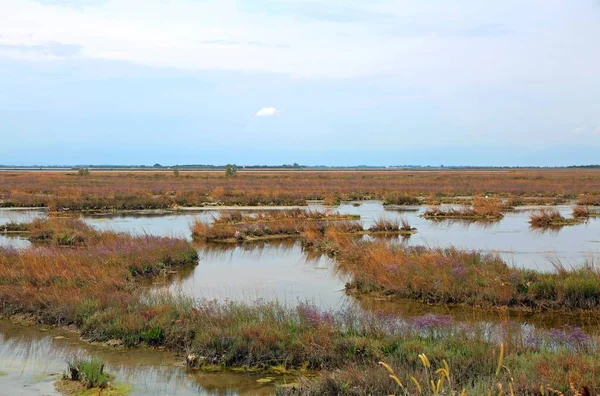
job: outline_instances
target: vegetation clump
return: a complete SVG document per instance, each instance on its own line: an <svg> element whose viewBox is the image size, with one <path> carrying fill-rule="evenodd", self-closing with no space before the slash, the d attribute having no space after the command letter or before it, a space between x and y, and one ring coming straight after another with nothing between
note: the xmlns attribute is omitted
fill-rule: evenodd
<svg viewBox="0 0 600 396"><path fill-rule="evenodd" d="M233 177L237 176L237 166L235 165L227 164L225 168L225 176L228 177Z"/></svg>
<svg viewBox="0 0 600 396"><path fill-rule="evenodd" d="M399 221L380 219L366 231L361 222L353 220L360 216L352 215L345 215L333 212L306 211L298 209L289 211L270 211L253 214L244 214L240 211L236 211L222 214L211 223L207 223L197 220L191 226L193 239L208 242L223 242L232 243L256 241L267 239L297 238L310 239L311 233L316 233L319 238L326 234L327 230L335 230L339 233L350 234L390 233L405 234L415 233L416 229L410 226L405 220Z"/></svg>
<svg viewBox="0 0 600 396"><path fill-rule="evenodd" d="M293 209L289 210L276 210L262 211L250 213L244 213L240 211L223 212L213 220L213 224L236 224L256 222L271 222L291 220L306 221L322 221L349 220L360 219L359 215L342 214L330 211L307 210L301 209Z"/></svg>
<svg viewBox="0 0 600 396"><path fill-rule="evenodd" d="M101 308L105 308L117 302L126 304L139 279L197 263L197 252L189 242L179 239L149 236L134 237L129 235L111 232L99 232L77 219L52 219L35 221L29 226L33 239L45 242L25 249L0 248L0 305L4 315L23 313L36 315L51 324L81 323L85 318Z"/></svg>
<svg viewBox="0 0 600 396"><path fill-rule="evenodd" d="M452 207L444 208L433 207L428 209L423 213L422 217L430 219L456 219L489 220L498 220L504 217L504 212L506 208L503 202L499 198L476 197L474 200L472 207L465 206L457 209Z"/></svg>
<svg viewBox="0 0 600 396"><path fill-rule="evenodd" d="M389 298L409 298L429 303L448 304L462 304L484 307L509 307L537 311L570 309L593 310L600 308L600 270L593 262L577 268L567 269L557 264L554 273L544 273L512 267L496 255L450 248L409 247L378 241L355 240L337 235L334 229L322 237L314 236L311 246L326 247L327 251L335 251L339 269L350 275L352 280L346 285L347 292L355 294L372 294Z"/></svg>
<svg viewBox="0 0 600 396"><path fill-rule="evenodd" d="M555 210L543 210L532 213L529 222L533 228L553 228L577 224L589 216L589 211L578 207L573 210L573 218L567 218L561 215L559 211Z"/></svg>
<svg viewBox="0 0 600 396"><path fill-rule="evenodd" d="M109 386L109 382L113 379L113 375L107 374L104 370L104 363L98 358L85 359L77 358L73 358L68 364L66 379L73 381L78 381L85 385L86 388L98 388L103 389Z"/></svg>
<svg viewBox="0 0 600 396"><path fill-rule="evenodd" d="M600 206L600 195L593 195L587 194L582 196L577 200L577 204L581 206Z"/></svg>
<svg viewBox="0 0 600 396"><path fill-rule="evenodd" d="M573 209L572 213L572 217L576 219L582 219L584 220L589 218L592 217L600 216L600 212L596 211L593 211L587 206L576 205Z"/></svg>
<svg viewBox="0 0 600 396"><path fill-rule="evenodd" d="M391 193L385 195L383 205L421 205L421 200L414 196L408 194L400 193Z"/></svg>
<svg viewBox="0 0 600 396"><path fill-rule="evenodd" d="M29 231L29 226L25 223L9 222L4 224L0 225L0 233L25 233Z"/></svg>
<svg viewBox="0 0 600 396"><path fill-rule="evenodd" d="M406 219L398 220L392 220L383 218L379 218L369 227L369 231L373 232L390 233L412 233L416 232L416 228L411 226Z"/></svg>

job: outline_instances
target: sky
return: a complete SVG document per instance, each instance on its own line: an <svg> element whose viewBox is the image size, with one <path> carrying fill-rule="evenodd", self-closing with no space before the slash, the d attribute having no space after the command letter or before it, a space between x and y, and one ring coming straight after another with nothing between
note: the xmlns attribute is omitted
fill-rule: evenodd
<svg viewBox="0 0 600 396"><path fill-rule="evenodd" d="M556 166L600 163L600 0L369 0L0 0L0 164L18 165L87 164L286 164L295 162L308 165L517 165Z"/></svg>

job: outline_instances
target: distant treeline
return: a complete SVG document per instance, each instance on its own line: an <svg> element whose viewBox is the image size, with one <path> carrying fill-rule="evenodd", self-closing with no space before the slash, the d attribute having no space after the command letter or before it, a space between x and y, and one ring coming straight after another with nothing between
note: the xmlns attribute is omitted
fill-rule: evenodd
<svg viewBox="0 0 600 396"><path fill-rule="evenodd" d="M236 165L242 169L600 169L600 164L560 166L492 166L480 165L476 166L456 165L452 166L442 165L437 166L433 165L411 165L413 164L384 166L372 165L349 165L345 166L333 165L301 165L297 163L292 164L274 165ZM26 166L0 165L0 169L78 169L82 168L106 170L111 169L181 169L208 170L224 170L227 165L198 164L166 165L157 164L151 165L44 165L32 165Z"/></svg>

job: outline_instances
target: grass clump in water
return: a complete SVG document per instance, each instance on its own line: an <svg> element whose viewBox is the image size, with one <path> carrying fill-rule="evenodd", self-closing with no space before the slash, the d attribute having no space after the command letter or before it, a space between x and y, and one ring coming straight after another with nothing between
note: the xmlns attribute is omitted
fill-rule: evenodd
<svg viewBox="0 0 600 396"><path fill-rule="evenodd" d="M579 207L576 207L573 211L573 218L567 218L561 215L559 211L555 210L541 210L531 214L529 224L530 222L532 228L553 228L577 224L589 216L589 210L586 216L586 210Z"/></svg>
<svg viewBox="0 0 600 396"><path fill-rule="evenodd" d="M66 377L72 381L77 381L82 383L87 388L106 388L114 377L111 375L104 372L104 362L97 358L85 359L75 358L68 363L68 373Z"/></svg>
<svg viewBox="0 0 600 396"><path fill-rule="evenodd" d="M391 194L386 194L384 200L383 204L387 206L388 205L421 205L421 200L414 196L408 194L402 193L389 193Z"/></svg>
<svg viewBox="0 0 600 396"><path fill-rule="evenodd" d="M503 202L499 198L475 197L472 207L465 206L461 208L429 208L423 213L422 217L432 219L462 219L485 220L498 220L504 217L504 212L506 208Z"/></svg>

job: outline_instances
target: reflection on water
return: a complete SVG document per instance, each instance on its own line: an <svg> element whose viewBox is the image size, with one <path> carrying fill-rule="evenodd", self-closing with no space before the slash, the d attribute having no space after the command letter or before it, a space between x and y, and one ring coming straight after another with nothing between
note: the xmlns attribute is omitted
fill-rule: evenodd
<svg viewBox="0 0 600 396"><path fill-rule="evenodd" d="M499 253L508 262L518 266L545 271L554 269L548 258L557 259L568 265L578 265L600 252L600 219L592 218L586 222L556 230L549 230L545 232L531 230L528 221L532 211L539 210L539 206L520 207L507 213L503 219L496 222L478 222L454 220L440 221L427 220L420 217L426 206L409 206L405 207L389 206L384 207L379 201L366 201L357 206L351 203L345 203L334 209L342 213L359 215L366 229L381 217L392 219L405 219L414 227L418 228L418 233L403 242L409 245L448 246ZM148 234L191 238L190 225L196 218L209 223L218 212L214 211L170 213L153 211L147 214L143 212L136 214L83 216L86 221L99 229L121 231L137 234ZM45 216L45 212L38 210L12 210L0 209L0 224L10 221L28 221L36 217ZM570 216L571 206L555 206L563 216ZM22 240L8 240L4 237L0 241L3 245L15 243L25 246ZM312 209L324 209L323 205L312 203L308 206Z"/></svg>
<svg viewBox="0 0 600 396"><path fill-rule="evenodd" d="M0 234L0 247L13 247L19 249L23 249L31 246L31 242L24 237L17 235L4 234Z"/></svg>
<svg viewBox="0 0 600 396"><path fill-rule="evenodd" d="M5 224L11 222L30 222L37 218L43 218L47 217L47 211L40 209L20 209L0 208L0 225Z"/></svg>
<svg viewBox="0 0 600 396"><path fill-rule="evenodd" d="M432 247L448 246L499 253L507 262L519 266L544 271L553 271L553 266L549 259L557 259L568 265L579 265L600 252L600 219L591 218L588 222L564 228L558 232L550 233L533 232L529 226L529 217L532 211L540 209L534 206L520 208L516 211L509 211L502 220L495 222L433 221L421 218L420 214L428 207L420 207L419 212L398 212L375 201L368 201L357 207L345 203L339 207L339 212L359 214L367 227L375 220L382 216L393 219L404 218L419 231L406 242L410 245L423 245ZM563 216L570 216L572 208L568 206L555 206Z"/></svg>
<svg viewBox="0 0 600 396"><path fill-rule="evenodd" d="M176 362L172 354L160 350L140 349L131 350L108 348L87 344L79 341L77 334L61 332L54 330L40 331L39 327L12 324L6 321L0 321L0 371L4 373L1 379L2 387L0 394L13 395L56 395L53 384L66 369L66 362L74 356L98 356L105 362L107 371L115 375L118 382L127 382L132 384L134 388L132 395L221 395L229 394L252 395L273 395L274 387L258 383L259 376L242 374L186 372L184 368L176 366Z"/></svg>
<svg viewBox="0 0 600 396"><path fill-rule="evenodd" d="M569 265L578 265L600 252L600 219L593 218L586 222L558 230L543 232L531 230L528 221L532 211L539 210L539 206L520 207L516 210L507 212L503 219L495 222L467 221L456 220L434 221L421 218L420 215L426 210L427 206L383 206L380 201L365 201L356 206L352 203L345 203L334 209L345 214L359 214L366 229L378 218L405 219L414 227L418 228L418 233L402 242L410 245L441 246L450 246L498 253L508 262L515 265L549 272L553 267L548 258L558 259ZM167 236L172 235L190 238L189 226L195 218L208 222L219 212L183 213L165 216L122 216L86 217L86 221L99 228L138 233L148 233ZM555 206L563 216L570 216L571 206ZM311 203L309 207L316 210L324 208L321 204Z"/></svg>
<svg viewBox="0 0 600 396"><path fill-rule="evenodd" d="M345 281L334 274L334 263L326 256L314 252L306 253L298 242L290 241L270 241L265 243L242 245L206 244L198 245L199 263L190 274L178 276L176 281L169 287L172 290L201 299L225 299L243 301L254 301L260 299L267 301L276 300L283 303L295 303L299 300L312 302L324 308L333 308L341 306L347 298L343 292Z"/></svg>
<svg viewBox="0 0 600 396"><path fill-rule="evenodd" d="M572 313L566 312L536 313L510 309L485 310L480 308L465 306L433 305L425 304L411 300L399 299L391 300L367 296L352 299L352 305L363 310L375 312L381 312L405 318L417 317L428 314L447 315L451 316L456 322L471 323L488 322L492 323L503 322L526 323L535 327L548 329L557 328L567 325L580 327L590 334L598 334L600 322L600 318L592 313Z"/></svg>

